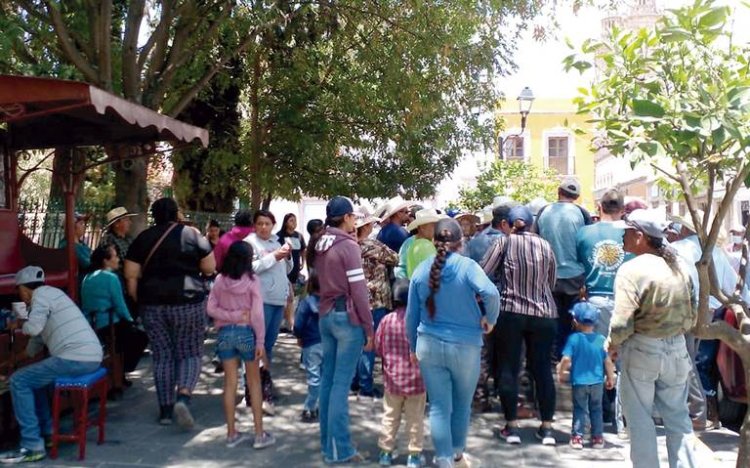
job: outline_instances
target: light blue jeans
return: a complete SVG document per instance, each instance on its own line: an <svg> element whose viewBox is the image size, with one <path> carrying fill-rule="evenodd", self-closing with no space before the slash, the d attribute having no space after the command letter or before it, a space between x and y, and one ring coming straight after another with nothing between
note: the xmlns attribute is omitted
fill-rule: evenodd
<svg viewBox="0 0 750 468"><path fill-rule="evenodd" d="M470 419L472 398L477 385L480 369L481 347L446 342L430 335L420 334L417 339L416 352L429 399L431 435L438 462L445 464L446 460L452 462L454 455L464 451Z"/></svg>
<svg viewBox="0 0 750 468"><path fill-rule="evenodd" d="M683 335L660 339L634 334L624 342L621 348L621 358L622 370L620 385L624 414L630 431L631 447L630 456L634 468L651 468L659 466L656 433L652 414L655 406L663 420L666 434L666 441L670 468L697 466L691 442L693 435L692 425L687 405L688 385L688 377L692 366Z"/></svg>
<svg viewBox="0 0 750 468"><path fill-rule="evenodd" d="M21 447L35 451L45 451L43 435L48 435L52 433L49 403L49 390L54 382L58 377L72 377L93 372L99 368L101 362L88 362L68 360L56 357L51 357L22 368L12 374L10 381L11 395L14 413L20 427L21 435Z"/></svg>
<svg viewBox="0 0 750 468"><path fill-rule="evenodd" d="M267 358L270 364L272 360L272 351L278 337L280 328L282 321L285 306L268 304L264 303L263 305L265 328L265 341L264 345Z"/></svg>
<svg viewBox="0 0 750 468"><path fill-rule="evenodd" d="M373 375L375 359L375 351L363 352L358 365L357 374L357 378L359 385L360 392L368 394L373 392L373 388L374 384ZM380 322L389 311L385 308L372 309L372 313L374 325L374 329L376 332Z"/></svg>
<svg viewBox="0 0 750 468"><path fill-rule="evenodd" d="M365 334L362 327L351 325L347 311L332 311L320 318L319 323L323 352L322 376L320 390L320 427L321 449L326 464L346 461L357 453L351 441L348 400L349 389L365 342Z"/></svg>
<svg viewBox="0 0 750 468"><path fill-rule="evenodd" d="M323 347L321 343L302 348L302 361L306 371L308 391L303 408L308 411L314 411L318 409L318 405L321 379L321 367L323 359Z"/></svg>

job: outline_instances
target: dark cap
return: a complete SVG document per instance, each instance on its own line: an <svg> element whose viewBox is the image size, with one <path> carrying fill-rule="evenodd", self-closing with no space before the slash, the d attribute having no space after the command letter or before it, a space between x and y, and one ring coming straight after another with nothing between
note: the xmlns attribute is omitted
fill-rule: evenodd
<svg viewBox="0 0 750 468"><path fill-rule="evenodd" d="M510 211L509 218L510 224L515 224L515 222L519 220L524 222L525 227L530 227L533 223L534 219L533 215L529 209L524 205L513 207Z"/></svg>
<svg viewBox="0 0 750 468"><path fill-rule="evenodd" d="M327 203L326 209L326 217L333 218L349 214L354 212L354 208L353 203L348 197L340 196L336 196Z"/></svg>
<svg viewBox="0 0 750 468"><path fill-rule="evenodd" d="M441 242L455 242L463 239L463 234L461 226L455 219L449 218L445 218L438 221L435 226L434 232L434 240Z"/></svg>
<svg viewBox="0 0 750 468"><path fill-rule="evenodd" d="M600 199L600 203L602 207L605 211L619 211L624 209L624 198L622 194L619 190L615 189L611 189L606 191Z"/></svg>

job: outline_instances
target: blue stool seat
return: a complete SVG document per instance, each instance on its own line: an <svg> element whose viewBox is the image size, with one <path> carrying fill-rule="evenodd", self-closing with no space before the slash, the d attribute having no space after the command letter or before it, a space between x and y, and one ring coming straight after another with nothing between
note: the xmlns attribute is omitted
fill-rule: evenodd
<svg viewBox="0 0 750 468"><path fill-rule="evenodd" d="M66 377L60 377L55 380L55 387L91 387L108 373L105 367L99 367L96 371L78 376Z"/></svg>

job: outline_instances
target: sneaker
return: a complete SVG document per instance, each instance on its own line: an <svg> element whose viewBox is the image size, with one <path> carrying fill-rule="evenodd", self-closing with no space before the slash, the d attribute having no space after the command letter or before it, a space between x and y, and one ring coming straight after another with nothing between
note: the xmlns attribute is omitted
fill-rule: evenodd
<svg viewBox="0 0 750 468"><path fill-rule="evenodd" d="M242 432L237 431L233 434L227 437L226 447L233 448L245 441L249 439L248 435Z"/></svg>
<svg viewBox="0 0 750 468"><path fill-rule="evenodd" d="M264 400L262 403L262 409L263 413L269 416L273 416L275 413L275 408L273 403L269 401Z"/></svg>
<svg viewBox="0 0 750 468"><path fill-rule="evenodd" d="M46 452L43 450L39 451L35 451L24 448L20 448L19 450L7 452L0 454L0 463L5 464L13 464L37 462L43 460L46 456Z"/></svg>
<svg viewBox="0 0 750 468"><path fill-rule="evenodd" d="M481 466L481 461L475 457L472 456L464 452L461 454L461 458L457 459L454 458L454 468L476 468Z"/></svg>
<svg viewBox="0 0 750 468"><path fill-rule="evenodd" d="M392 452L382 451L381 450L379 457L378 464L381 466L391 466L392 464L393 457Z"/></svg>
<svg viewBox="0 0 750 468"><path fill-rule="evenodd" d="M583 448L583 440L582 436L578 435L572 435L569 443L571 448L577 450L582 450Z"/></svg>
<svg viewBox="0 0 750 468"><path fill-rule="evenodd" d="M618 431L617 435L620 440L628 440L629 438L629 433L627 429L623 429L619 431Z"/></svg>
<svg viewBox="0 0 750 468"><path fill-rule="evenodd" d="M407 458L407 465L406 463L407 468L420 468L426 463L421 453L410 453Z"/></svg>
<svg viewBox="0 0 750 468"><path fill-rule="evenodd" d="M300 418L303 423L314 423L318 421L317 412L317 411L304 410L301 414L301 418Z"/></svg>
<svg viewBox="0 0 750 468"><path fill-rule="evenodd" d="M256 436L253 445L253 449L262 449L270 446L275 444L276 440L274 436L270 433L265 431L261 434Z"/></svg>
<svg viewBox="0 0 750 468"><path fill-rule="evenodd" d="M542 426L535 434L536 438L542 441L542 444L546 446L556 446L556 441L553 435L553 432L551 428L546 428Z"/></svg>
<svg viewBox="0 0 750 468"><path fill-rule="evenodd" d="M194 419L187 404L183 401L178 401L174 407L174 415L178 426L184 430L189 430L193 429L194 425Z"/></svg>
<svg viewBox="0 0 750 468"><path fill-rule="evenodd" d="M517 445L521 443L520 435L517 427L511 427L506 425L503 429L496 428L494 431L495 435L499 438L505 440L508 444Z"/></svg>
<svg viewBox="0 0 750 468"><path fill-rule="evenodd" d="M603 449L605 445L604 440L602 436L593 436L592 439L592 448L597 449Z"/></svg>

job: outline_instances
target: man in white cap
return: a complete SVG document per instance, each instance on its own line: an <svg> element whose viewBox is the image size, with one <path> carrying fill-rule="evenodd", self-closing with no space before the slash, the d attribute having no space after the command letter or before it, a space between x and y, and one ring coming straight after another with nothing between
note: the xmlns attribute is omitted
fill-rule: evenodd
<svg viewBox="0 0 750 468"><path fill-rule="evenodd" d="M121 206L111 209L106 215L106 221L105 232L100 240L99 245L109 244L114 246L117 254L120 259L120 265L118 273L122 276L122 270L129 247L132 243L133 239L129 234L132 222L131 218L138 214L129 212L126 208Z"/></svg>
<svg viewBox="0 0 750 468"><path fill-rule="evenodd" d="M585 209L575 203L581 194L581 187L579 182L575 177L564 177L558 189L558 201L547 206L539 211L535 225L535 229L541 237L549 242L554 252L557 264L557 279L553 293L559 316L559 324L555 354L558 359L567 340L572 331L572 318L569 312L573 304L578 298L585 281L585 267L578 260L576 244L576 236L579 229L584 226L592 223L590 215Z"/></svg>
<svg viewBox="0 0 750 468"><path fill-rule="evenodd" d="M630 457L634 468L660 467L653 413L656 408L663 419L667 440L669 466L697 466L693 430L687 405L689 372L692 366L686 348L684 334L695 326L698 311L694 299L694 287L684 261L666 243L663 232L667 225L663 215L655 210L636 209L625 220L613 224L626 230L623 239L624 251L634 254L635 258L623 264L619 269L615 278L615 307L611 321L607 345L613 360L619 356L621 364L620 390L625 418L630 429Z"/></svg>
<svg viewBox="0 0 750 468"><path fill-rule="evenodd" d="M386 204L383 213L381 224L382 227L376 239L390 247L394 252L398 253L403 243L409 236L408 231L403 227L409 218L409 203L397 196L389 200Z"/></svg>
<svg viewBox="0 0 750 468"><path fill-rule="evenodd" d="M99 368L102 358L102 348L98 338L79 308L62 290L45 285L44 271L36 266L27 266L16 274L15 281L19 295L29 311L26 318L18 317L11 325L12 329L20 328L24 334L31 337L26 350L27 356L34 356L47 347L50 356L40 361L22 368L13 373L10 379L10 390L15 415L21 430L20 449L0 455L0 463L6 464L13 463L36 462L46 457L44 437L52 434L47 388L59 377L72 377L93 372Z"/></svg>

